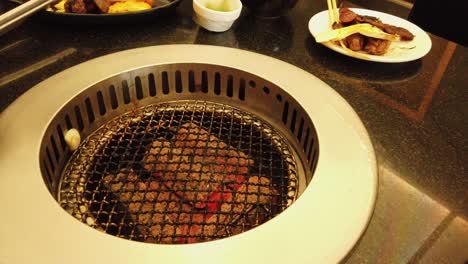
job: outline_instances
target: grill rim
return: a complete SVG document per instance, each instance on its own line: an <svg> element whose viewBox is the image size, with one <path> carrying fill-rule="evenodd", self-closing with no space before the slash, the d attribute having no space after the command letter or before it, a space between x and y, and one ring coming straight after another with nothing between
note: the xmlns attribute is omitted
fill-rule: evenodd
<svg viewBox="0 0 468 264"><path fill-rule="evenodd" d="M113 250L116 254L110 257L117 263L125 260L124 256L130 256L148 263L156 258L177 261L189 260L193 257L210 263L220 259L232 263L249 260L280 262L299 260L316 261L325 260L337 262L343 258L363 233L373 211L377 190L377 169L375 156L370 138L358 116L348 103L322 81L296 67L262 55L228 48L188 45L171 45L136 49L101 57L64 71L39 84L22 96L3 112L0 118L0 131L3 136L0 162L2 211L10 215L1 230L5 235L2 239L1 255L13 262L20 262L26 258L37 263L42 262L47 263L51 255L56 259L68 259L73 252L63 242L77 243L61 236L60 229L85 239L92 239L94 246L98 244L98 250L90 245L78 245L87 251L79 256L83 261L100 258L102 250ZM203 243L199 246L148 247L135 243L126 243L117 239L110 239L99 234L95 235L73 224L74 219L58 212L53 199L46 188L38 171L40 165L37 157L42 131L47 125L49 119L69 96L92 84L87 78L76 79L76 73L84 74L93 80L102 79L108 74L160 62L194 62L219 64L219 57L225 60L224 65L249 71L271 81L275 81L293 95L308 111L315 110L314 117L317 130L323 146L328 142L343 142L344 138L356 140L339 148L357 151L353 157L353 183L344 178L338 189L351 188L331 201L325 208L316 198L330 198L330 181L338 179L335 172L349 173L329 165L331 157L328 152L333 146L326 146L319 159L313 188L308 188L295 204L277 218L257 228L255 236L238 235L220 243L213 242ZM293 229L279 230L284 218L289 217L288 223L302 223L297 214L307 207L317 211L315 217L305 216L301 217L315 221L320 228L314 226L298 231L289 248L292 252L310 252L306 256L299 254L283 256L282 250L278 251L257 243L272 237L267 233L274 227L280 234ZM303 87L303 83L292 80L289 85L282 80L285 71L290 78L313 83L317 88L306 93L292 86ZM42 100L51 102L34 113L34 119L24 109ZM316 107L300 98L307 94L318 95L327 102L315 101ZM337 128L350 130L348 134L338 134L323 120L325 116ZM19 252L12 241L19 242L32 253L25 256ZM55 226L41 229L37 225L46 223L50 216L55 218ZM20 195L26 193L34 194L35 200L34 207ZM348 221L342 223L328 216L347 216ZM195 247L197 252L210 251L209 256L193 255ZM55 90L56 81L60 83L69 91ZM346 208L351 202L361 207L354 211ZM265 67L260 69L250 60L260 60ZM256 245L256 257L248 254L252 245ZM349 167L346 157L336 156L344 162L342 167ZM31 220L34 215L45 214L49 217ZM340 237L340 241L329 241L330 234ZM343 239L337 232L345 231L349 235ZM61 100L49 101L52 93ZM27 159L29 167L23 165L21 159ZM21 186L22 193L10 185ZM103 260L110 261L109 255L105 255ZM126 58L116 63L115 58ZM226 247L237 250L226 252ZM316 248L315 252L310 251L311 246ZM51 253L51 244L56 249ZM48 243L44 243L44 237L48 238ZM279 72L277 67L281 67L283 72ZM24 182L24 177L29 177L28 181ZM19 239L29 237L26 241Z"/></svg>

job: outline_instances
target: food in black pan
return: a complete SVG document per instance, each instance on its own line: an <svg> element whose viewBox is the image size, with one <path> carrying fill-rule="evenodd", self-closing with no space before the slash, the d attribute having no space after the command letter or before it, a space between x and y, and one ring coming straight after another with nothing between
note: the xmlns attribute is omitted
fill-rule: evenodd
<svg viewBox="0 0 468 264"><path fill-rule="evenodd" d="M150 9L155 6L154 0L61 0L61 1L50 6L46 11L61 13L67 13L90 14L104 14L121 13L141 11Z"/></svg>

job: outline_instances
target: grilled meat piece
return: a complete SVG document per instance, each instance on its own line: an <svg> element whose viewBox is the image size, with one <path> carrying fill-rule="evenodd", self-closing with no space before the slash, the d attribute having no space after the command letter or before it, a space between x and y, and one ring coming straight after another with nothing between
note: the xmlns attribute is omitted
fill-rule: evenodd
<svg viewBox="0 0 468 264"><path fill-rule="evenodd" d="M372 25L381 29L383 29L384 25L380 19L375 17L370 16L366 16L356 15L355 22L358 23L367 23Z"/></svg>
<svg viewBox="0 0 468 264"><path fill-rule="evenodd" d="M362 35L358 33L350 35L346 38L345 38L344 42L347 47L354 51L358 51L363 49L364 45L365 37Z"/></svg>
<svg viewBox="0 0 468 264"><path fill-rule="evenodd" d="M70 13L83 13L81 14L87 13L86 5L84 0L69 0L64 3L65 11L65 12Z"/></svg>
<svg viewBox="0 0 468 264"><path fill-rule="evenodd" d="M88 13L96 14L101 12L95 1L96 0L84 0L86 6L87 12Z"/></svg>
<svg viewBox="0 0 468 264"><path fill-rule="evenodd" d="M349 9L347 8L340 8L339 11L339 18L340 22L346 24L354 22L357 16L358 15Z"/></svg>
<svg viewBox="0 0 468 264"><path fill-rule="evenodd" d="M409 40L407 41L413 40L415 36L409 31L406 29L401 27L393 26L388 24L384 24L384 28L383 29L386 33L399 35L402 41L403 40Z"/></svg>
<svg viewBox="0 0 468 264"><path fill-rule="evenodd" d="M88 13L99 13L99 10L94 1L95 0L67 0L64 5L65 11L65 12L70 13L79 13L83 14Z"/></svg>
<svg viewBox="0 0 468 264"><path fill-rule="evenodd" d="M404 28L395 26L388 24L383 23L381 20L375 17L369 16L363 16L357 15L355 19L356 24L357 23L367 23L372 25L381 29L385 32L391 34L399 35L401 39L401 40L405 40L409 41L414 39L415 36L408 30Z"/></svg>
<svg viewBox="0 0 468 264"><path fill-rule="evenodd" d="M368 16L359 16L359 14L356 18L356 22L361 23L367 23L372 25L381 29L385 32L390 34L399 35L402 40L409 40L407 41L414 39L414 35L411 32L404 28L395 26L388 24L383 23L380 19L374 17Z"/></svg>
<svg viewBox="0 0 468 264"><path fill-rule="evenodd" d="M386 40L377 39L373 38L367 38L367 42L365 48L364 48L369 54L376 55L380 55L384 54L387 50L390 44L390 41Z"/></svg>
<svg viewBox="0 0 468 264"><path fill-rule="evenodd" d="M351 24L362 23L367 23L372 25L381 29L385 32L390 34L399 35L401 40L411 40L415 37L413 34L404 28L398 27L383 23L380 19L370 16L363 16L356 14L352 11L346 8L340 8L340 20L343 19L342 22ZM369 37L364 36L360 34L354 34L345 38L345 45L349 48L354 51L364 50L370 54L375 55L381 55L385 54L388 49L390 45L390 41L386 40L377 39Z"/></svg>

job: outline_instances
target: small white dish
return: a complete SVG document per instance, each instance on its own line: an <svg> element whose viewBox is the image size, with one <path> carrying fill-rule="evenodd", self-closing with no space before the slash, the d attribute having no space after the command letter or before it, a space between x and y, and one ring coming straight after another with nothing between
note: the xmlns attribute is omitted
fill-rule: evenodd
<svg viewBox="0 0 468 264"><path fill-rule="evenodd" d="M415 35L415 38L411 41L404 41L392 42L388 50L385 54L380 56L361 53L363 56L357 56L332 42L320 43L335 51L348 56L360 59L377 62L390 63L396 63L412 61L420 58L426 55L431 50L432 42L427 33L416 25L404 19L388 14L376 11L356 8L349 8L354 12L360 15L371 16L379 18L382 22L396 26L402 27L407 29ZM314 36L322 32L329 30L328 17L328 9L313 16L310 20L308 25L310 33Z"/></svg>
<svg viewBox="0 0 468 264"><path fill-rule="evenodd" d="M240 0L193 0L193 8L195 13L193 18L196 23L206 29L210 31L217 32L223 32L229 30L236 19L240 16L242 9L242 4Z"/></svg>

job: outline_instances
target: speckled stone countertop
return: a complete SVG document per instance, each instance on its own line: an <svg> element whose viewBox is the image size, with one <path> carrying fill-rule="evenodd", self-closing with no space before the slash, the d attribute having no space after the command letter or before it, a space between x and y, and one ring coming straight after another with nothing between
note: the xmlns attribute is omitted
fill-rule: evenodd
<svg viewBox="0 0 468 264"><path fill-rule="evenodd" d="M315 75L330 85L352 105L363 121L369 133L375 148L379 166L379 191L375 211L367 231L343 263L465 263L468 259L468 177L466 171L468 160L466 153L468 140L468 92L468 49L431 34L433 48L426 57L416 61L398 64L383 64L361 61L338 54L316 43L308 32L307 24L311 16L327 8L324 1L300 1L287 16L272 20L257 19L245 11L230 31L219 34L207 32L192 22L191 1L184 0L174 16L160 18L141 24L131 24L116 26L74 26L45 23L37 18L28 19L24 24L0 38L0 112L18 97L39 82L67 68L92 58L122 50L152 45L193 43L225 46L248 50L271 56L295 65ZM405 4L399 5L392 3L399 1L366 0L346 2L346 4L385 12L406 18L410 10Z"/></svg>

